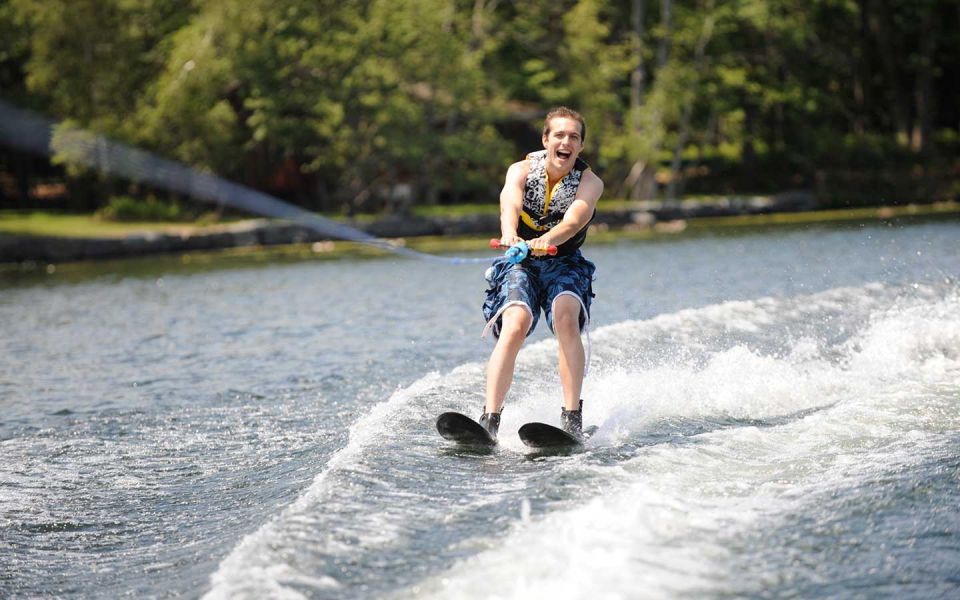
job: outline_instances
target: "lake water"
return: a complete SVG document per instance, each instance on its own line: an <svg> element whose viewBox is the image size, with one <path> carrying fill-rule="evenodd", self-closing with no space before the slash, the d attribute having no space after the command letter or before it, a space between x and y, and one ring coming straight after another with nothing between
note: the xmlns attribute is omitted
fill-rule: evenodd
<svg viewBox="0 0 960 600"><path fill-rule="evenodd" d="M555 344L542 325L523 348L503 418L500 447L489 454L454 449L434 431L435 416L449 409L479 415L489 341L480 339L484 266L446 266L406 259L315 261L196 270L151 263L144 272L105 266L99 276L6 278L0 297L0 597L419 598L942 598L960 596L960 223L951 222L764 230L734 235L688 235L652 242L586 246L596 266L591 372L585 383L585 424L601 426L582 454L545 457L528 452L515 433L526 420L559 421L560 401Z"/></svg>

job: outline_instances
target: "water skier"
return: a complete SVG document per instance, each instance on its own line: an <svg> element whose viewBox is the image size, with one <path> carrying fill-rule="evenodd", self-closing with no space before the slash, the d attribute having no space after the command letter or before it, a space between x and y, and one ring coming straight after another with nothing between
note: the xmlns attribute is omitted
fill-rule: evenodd
<svg viewBox="0 0 960 600"><path fill-rule="evenodd" d="M484 411L479 423L495 438L497 434L504 400L513 380L516 358L525 338L535 329L542 309L559 345L559 374L563 390L562 428L579 438L582 428L582 400L580 396L586 367L586 357L580 334L589 324L594 264L583 257L580 250L604 187L602 181L579 156L585 142L586 126L581 115L571 109L560 107L549 112L545 118L542 136L543 150L531 153L523 160L509 166L500 198L501 245L510 247L525 240L532 254L517 265L505 258L497 259L487 273L489 286L483 308L487 325L483 333L492 332L497 340L488 364ZM550 245L558 247L556 257L545 256Z"/></svg>

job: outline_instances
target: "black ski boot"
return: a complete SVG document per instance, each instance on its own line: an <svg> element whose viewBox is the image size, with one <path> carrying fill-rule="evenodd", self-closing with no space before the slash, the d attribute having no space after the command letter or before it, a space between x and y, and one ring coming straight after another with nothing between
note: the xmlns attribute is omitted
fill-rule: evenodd
<svg viewBox="0 0 960 600"><path fill-rule="evenodd" d="M582 428L582 413L583 401L581 398L578 410L570 410L562 409L561 416L561 428L568 433L580 439L583 437Z"/></svg>
<svg viewBox="0 0 960 600"><path fill-rule="evenodd" d="M483 413L479 420L479 424L486 430L493 439L497 439L498 431L501 417L501 413Z"/></svg>

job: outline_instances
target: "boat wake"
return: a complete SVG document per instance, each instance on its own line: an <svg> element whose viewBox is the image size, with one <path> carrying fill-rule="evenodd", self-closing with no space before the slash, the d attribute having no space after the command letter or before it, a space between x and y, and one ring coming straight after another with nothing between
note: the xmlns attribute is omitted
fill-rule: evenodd
<svg viewBox="0 0 960 600"><path fill-rule="evenodd" d="M600 426L582 455L546 458L529 456L515 433L522 422L559 420L554 341L535 343L523 350L502 425L499 451L477 456L450 449L433 431L433 419L444 410L479 413L483 386L483 364L470 362L446 374L430 374L392 396L353 423L348 444L329 461L299 499L239 543L211 577L208 597L435 597L439 598L620 597L661 597L757 594L776 590L786 572L795 585L829 595L813 565L783 563L781 548L793 531L798 545L824 543L847 527L856 541L844 559L865 566L877 558L867 549L887 535L890 553L909 546L938 528L937 505L956 502L956 485L931 499L931 508L897 537L856 520L855 498L875 492L899 472L947 469L960 422L960 290L950 281L936 285L843 287L812 295L725 303L607 326L594 332L594 363L585 387L585 423ZM940 540L959 556L956 527ZM818 519L833 523L833 533L816 529ZM865 586L884 584L883 568ZM920 580L933 593L942 581Z"/></svg>

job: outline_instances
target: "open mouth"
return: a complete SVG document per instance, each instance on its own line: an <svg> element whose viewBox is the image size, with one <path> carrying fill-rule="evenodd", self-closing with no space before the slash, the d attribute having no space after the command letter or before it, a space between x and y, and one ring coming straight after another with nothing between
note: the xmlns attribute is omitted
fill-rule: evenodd
<svg viewBox="0 0 960 600"><path fill-rule="evenodd" d="M572 155L572 153L568 151L561 150L557 150L556 154L560 159L565 160L569 159Z"/></svg>

